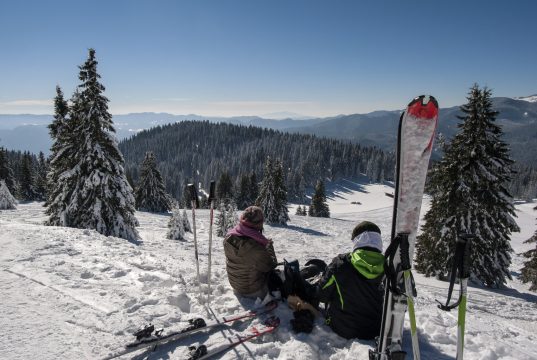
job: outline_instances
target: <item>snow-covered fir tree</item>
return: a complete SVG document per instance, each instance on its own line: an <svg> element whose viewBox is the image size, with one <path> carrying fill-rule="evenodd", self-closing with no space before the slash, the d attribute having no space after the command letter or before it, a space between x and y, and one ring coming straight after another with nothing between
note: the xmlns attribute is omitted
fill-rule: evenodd
<svg viewBox="0 0 537 360"><path fill-rule="evenodd" d="M240 177L235 194L235 199L237 206L238 210L243 210L247 207L254 203L250 197L250 179L248 175L242 174Z"/></svg>
<svg viewBox="0 0 537 360"><path fill-rule="evenodd" d="M67 226L66 210L72 193L75 188L76 173L75 166L75 152L77 148L77 139L74 130L76 123L76 119L69 119L69 112L76 112L76 108L69 109L67 101L64 98L61 88L57 85L56 90L56 96L54 100L54 118L52 122L48 127L52 142L51 151L47 176L47 188L46 213L49 217L45 224L53 226ZM72 100L73 104L79 104L80 93L76 90Z"/></svg>
<svg viewBox="0 0 537 360"><path fill-rule="evenodd" d="M20 181L18 191L18 199L25 201L32 201L39 200L39 196L36 190L35 183L36 178L35 169L33 164L32 157L29 152L24 152L22 158L22 163L20 169Z"/></svg>
<svg viewBox="0 0 537 360"><path fill-rule="evenodd" d="M140 169L140 179L135 192L136 208L139 210L151 212L166 212L170 210L171 206L170 197L166 192L164 182L160 172L157 167L157 163L155 155L151 152L146 152L145 156Z"/></svg>
<svg viewBox="0 0 537 360"><path fill-rule="evenodd" d="M17 203L15 199L12 195L4 180L0 180L0 210L12 210L16 209L16 205Z"/></svg>
<svg viewBox="0 0 537 360"><path fill-rule="evenodd" d="M531 282L530 290L537 291L537 230L533 236L529 239L524 242L527 243L534 243L536 244L534 249L531 249L524 253L523 252L523 256L529 260L525 262L521 272L521 280L525 283Z"/></svg>
<svg viewBox="0 0 537 360"><path fill-rule="evenodd" d="M223 171L216 186L216 196L219 202L228 202L233 200L233 183L229 174L227 171Z"/></svg>
<svg viewBox="0 0 537 360"><path fill-rule="evenodd" d="M177 207L172 208L172 215L170 218L168 225L167 239L176 240L185 240L185 232L183 216L181 214L181 210Z"/></svg>
<svg viewBox="0 0 537 360"><path fill-rule="evenodd" d="M459 127L460 131L446 147L443 159L432 168L428 190L432 197L431 208L425 216L425 223L422 234L417 238L416 269L428 276L443 278L450 272L456 240L459 233L475 233L471 255L471 278L490 287L499 287L511 278L508 267L511 263L511 253L510 238L511 232L520 230L514 220L515 215L512 197L506 189L512 173L508 146L501 139L502 131L495 121L498 114L492 109L491 91L486 88L482 90L475 84L468 94L468 103L460 107L463 114Z"/></svg>
<svg viewBox="0 0 537 360"><path fill-rule="evenodd" d="M312 211L310 216L319 217L330 217L329 207L326 201L326 198L324 182L319 179L315 187L315 191L311 201L310 210Z"/></svg>
<svg viewBox="0 0 537 360"><path fill-rule="evenodd" d="M47 178L48 166L43 152L40 152L38 158L35 170L35 188L37 200L42 201L46 200L47 196Z"/></svg>
<svg viewBox="0 0 537 360"><path fill-rule="evenodd" d="M287 205L287 193L283 176L283 170L282 163L277 160L273 162L271 158L268 156L265 165L265 170L263 180L260 187L259 196L256 201L256 205L260 206L263 210L265 218L265 222L269 224L279 224L286 225L289 219Z"/></svg>
<svg viewBox="0 0 537 360"><path fill-rule="evenodd" d="M186 209L183 209L182 215L183 225L185 232L189 232L192 233L192 229Z"/></svg>
<svg viewBox="0 0 537 360"><path fill-rule="evenodd" d="M300 204L297 208L295 215L302 216L306 216L307 214L306 206L300 206Z"/></svg>
<svg viewBox="0 0 537 360"><path fill-rule="evenodd" d="M218 213L215 220L216 230L216 235L220 237L224 237L227 233L229 229L233 228L237 223L238 221L236 204L232 200L227 202L223 201L220 202L218 208Z"/></svg>
<svg viewBox="0 0 537 360"><path fill-rule="evenodd" d="M249 190L249 206L254 204L259 195L259 186L256 174L253 170L250 175Z"/></svg>
<svg viewBox="0 0 537 360"><path fill-rule="evenodd" d="M135 217L134 199L133 192L126 178L124 170L124 160L115 138L112 117L108 110L108 100L103 94L105 88L99 81L100 76L97 72L97 63L94 50L90 49L87 61L80 68L79 78L82 83L78 86L79 92L75 93L70 111L70 132L77 136L77 145L72 156L73 165L68 161L69 166L59 176L59 181L64 180L65 189L62 196L55 196L52 201L62 203L58 206L51 205L56 212L50 214L49 224L57 220L64 226L93 229L104 235L120 237L132 240L138 239L139 235L136 229L138 222ZM64 146L73 146L71 143Z"/></svg>
<svg viewBox="0 0 537 360"><path fill-rule="evenodd" d="M13 170L9 161L6 149L0 146L0 180L4 181L9 190L12 194L16 193L15 181L14 176Z"/></svg>

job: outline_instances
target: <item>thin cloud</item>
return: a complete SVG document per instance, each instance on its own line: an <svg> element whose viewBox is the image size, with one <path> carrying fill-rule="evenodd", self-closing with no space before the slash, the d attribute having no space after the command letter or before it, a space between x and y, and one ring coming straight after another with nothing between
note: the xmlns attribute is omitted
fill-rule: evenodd
<svg viewBox="0 0 537 360"><path fill-rule="evenodd" d="M52 106L54 101L50 100L30 99L26 100L17 100L5 102L0 103L0 106Z"/></svg>
<svg viewBox="0 0 537 360"><path fill-rule="evenodd" d="M210 104L217 105L222 105L243 106L281 106L304 105L309 105L313 103L310 101L217 101L215 102L210 102Z"/></svg>
<svg viewBox="0 0 537 360"><path fill-rule="evenodd" d="M172 102L180 102L189 101L192 99L184 98L153 98L152 101Z"/></svg>

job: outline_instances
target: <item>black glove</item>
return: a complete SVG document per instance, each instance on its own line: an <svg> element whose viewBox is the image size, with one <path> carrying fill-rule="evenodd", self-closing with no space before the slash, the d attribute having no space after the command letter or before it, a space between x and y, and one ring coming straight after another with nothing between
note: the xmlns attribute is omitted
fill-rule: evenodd
<svg viewBox="0 0 537 360"><path fill-rule="evenodd" d="M309 333L313 330L314 320L315 317L310 310L298 310L293 313L294 319L290 320L293 331L297 333Z"/></svg>

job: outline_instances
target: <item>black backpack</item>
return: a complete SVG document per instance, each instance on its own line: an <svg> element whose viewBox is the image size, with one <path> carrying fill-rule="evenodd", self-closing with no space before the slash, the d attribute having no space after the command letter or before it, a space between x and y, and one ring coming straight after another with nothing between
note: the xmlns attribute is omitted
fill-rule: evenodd
<svg viewBox="0 0 537 360"><path fill-rule="evenodd" d="M324 261L317 259L313 259L308 261L303 269L300 269L298 260L288 261L284 259L284 279L282 289L282 297L286 298L290 295L295 295L306 301L316 307L318 306L317 293L317 282L319 281L327 267L326 263Z"/></svg>

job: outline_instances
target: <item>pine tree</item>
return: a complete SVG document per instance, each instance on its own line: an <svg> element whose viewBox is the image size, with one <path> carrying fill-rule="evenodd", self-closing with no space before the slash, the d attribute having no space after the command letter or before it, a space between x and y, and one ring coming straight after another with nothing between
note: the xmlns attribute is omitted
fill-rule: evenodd
<svg viewBox="0 0 537 360"><path fill-rule="evenodd" d="M38 200L38 195L36 191L35 182L36 177L32 160L32 157L29 152L24 152L22 158L22 162L20 170L20 182L18 196L21 200L26 201L33 201Z"/></svg>
<svg viewBox="0 0 537 360"><path fill-rule="evenodd" d="M192 228L190 224L189 219L187 214L186 209L183 209L182 217L183 223L183 227L185 231L185 232L189 232L192 233Z"/></svg>
<svg viewBox="0 0 537 360"><path fill-rule="evenodd" d="M16 191L14 176L12 167L10 165L9 158L8 160L7 150L0 146L0 180L3 180L8 188L11 194L14 194Z"/></svg>
<svg viewBox="0 0 537 360"><path fill-rule="evenodd" d="M236 200L238 210L243 210L252 204L253 202L250 197L250 180L247 174L242 174L240 179L236 193Z"/></svg>
<svg viewBox="0 0 537 360"><path fill-rule="evenodd" d="M519 230L514 220L515 213L512 198L506 188L511 176L511 166L513 162L509 157L508 147L501 139L502 133L500 127L494 123L498 113L492 110L491 93L487 88L481 90L475 84L469 92L468 103L461 107L462 112L460 130L450 144L446 146L443 159L433 167L428 185L428 190L432 196L431 208L426 215L422 233L417 239L416 269L428 276L443 278L449 273L453 259L455 243L459 233L470 233L475 234L471 256L471 267L472 279L490 287L499 287L511 278L509 267L511 259L510 233Z"/></svg>
<svg viewBox="0 0 537 360"><path fill-rule="evenodd" d="M120 237L131 240L138 239L139 235L135 227L138 223L135 217L134 197L125 175L123 155L119 151L111 114L108 110L108 100L103 94L105 88L99 81L100 76L97 72L97 63L94 50L90 49L87 61L80 67L79 79L82 83L77 87L80 91L75 94L70 112L71 134L76 134L78 141L72 159L74 166L68 162L70 166L60 174L59 179L65 181L66 190L61 197L53 199L62 203L54 209L61 211L52 213L49 224L58 219L61 225L80 228L94 229L103 235ZM67 205L62 213L63 204Z"/></svg>
<svg viewBox="0 0 537 360"><path fill-rule="evenodd" d="M172 211L172 215L170 218L168 225L168 230L166 238L173 240L185 240L185 232L183 216L181 216L181 212L178 207L174 207Z"/></svg>
<svg viewBox="0 0 537 360"><path fill-rule="evenodd" d="M15 199L12 195L4 180L0 180L0 210L12 210L16 209L16 205L17 203Z"/></svg>
<svg viewBox="0 0 537 360"><path fill-rule="evenodd" d="M146 152L144 159L141 165L139 182L135 192L136 206L137 210L152 212L156 212L160 213L169 211L171 207L170 197L166 192L164 183L160 172L157 167L157 163L156 158L152 152Z"/></svg>
<svg viewBox="0 0 537 360"><path fill-rule="evenodd" d="M525 262L523 267L521 271L521 279L524 283L531 282L530 290L537 291L537 246L533 249L529 250L522 255L529 260ZM537 230L532 238L528 239L525 243L537 243Z"/></svg>
<svg viewBox="0 0 537 360"><path fill-rule="evenodd" d="M302 216L308 215L307 214L305 205L303 206L301 206L299 205L296 210L296 211L295 215Z"/></svg>
<svg viewBox="0 0 537 360"><path fill-rule="evenodd" d="M221 202L227 203L233 199L233 183L229 174L226 170L221 175L216 187L216 193L217 199Z"/></svg>
<svg viewBox="0 0 537 360"><path fill-rule="evenodd" d="M35 170L35 189L38 201L44 201L47 197L47 178L48 166L43 152L39 152L38 161Z"/></svg>
<svg viewBox="0 0 537 360"><path fill-rule="evenodd" d="M47 199L45 203L46 209L46 213L50 217L44 224L54 226L68 226L67 221L67 208L70 197L75 188L76 173L75 164L75 153L78 143L77 135L74 131L76 123L76 119L69 119L69 113L78 111L76 107L69 109L67 102L64 98L61 88L57 85L54 103L55 114L53 122L48 126L50 135L53 141L49 163L49 167L47 175ZM80 104L80 93L76 90L72 99L73 104Z"/></svg>
<svg viewBox="0 0 537 360"><path fill-rule="evenodd" d="M312 206L309 206L307 211L307 215L311 217L314 216L314 210Z"/></svg>
<svg viewBox="0 0 537 360"><path fill-rule="evenodd" d="M260 189L259 196L256 201L256 204L262 208L264 213L266 223L271 224L279 224L286 225L289 219L287 205L287 194L284 180L282 163L278 161L273 162L268 156L265 166L265 171L262 183Z"/></svg>
<svg viewBox="0 0 537 360"><path fill-rule="evenodd" d="M249 178L249 189L248 206L254 204L259 195L259 187L256 174L254 171L252 171Z"/></svg>
<svg viewBox="0 0 537 360"><path fill-rule="evenodd" d="M238 220L237 215L237 208L235 203L232 200L227 202L221 201L218 207L218 214L215 220L216 230L216 235L220 237L224 237L227 233L229 229L233 228L236 224Z"/></svg>
<svg viewBox="0 0 537 360"><path fill-rule="evenodd" d="M319 180L316 185L314 195L313 195L310 207L312 215L309 216L320 217L330 217L329 207L326 201L326 198L324 182L321 180Z"/></svg>

